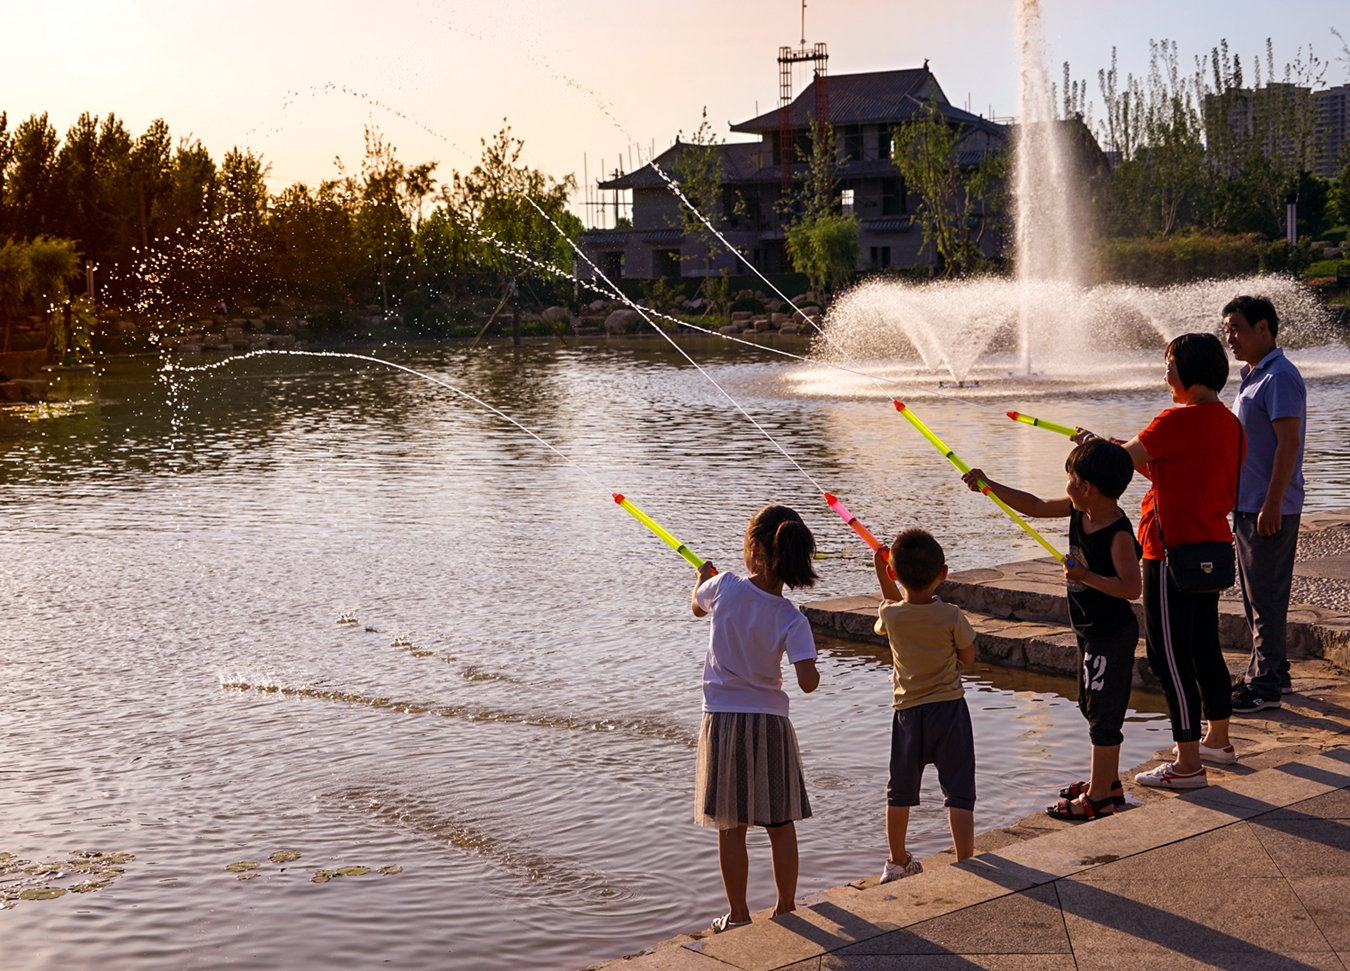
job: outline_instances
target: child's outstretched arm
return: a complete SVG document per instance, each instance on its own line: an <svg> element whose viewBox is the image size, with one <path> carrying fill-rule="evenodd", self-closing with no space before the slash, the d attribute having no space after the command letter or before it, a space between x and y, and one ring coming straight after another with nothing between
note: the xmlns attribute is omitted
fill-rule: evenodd
<svg viewBox="0 0 1350 971"><path fill-rule="evenodd" d="M889 549L885 547L879 547L874 553L874 567L880 586L883 599L889 601L896 602L901 601L903 597L895 580L891 577L888 557Z"/></svg>
<svg viewBox="0 0 1350 971"><path fill-rule="evenodd" d="M1133 535L1122 531L1113 536L1111 547L1112 560L1117 577L1104 577L1089 571L1083 563L1065 563L1064 570L1067 579L1081 582L1110 596L1128 600L1140 598L1142 591L1142 580Z"/></svg>
<svg viewBox="0 0 1350 971"><path fill-rule="evenodd" d="M961 477L971 491L980 492L981 488L979 484L982 479L992 493L1013 509L1024 515L1040 518L1065 518L1070 516L1072 508L1071 500L1067 497L1051 500L1044 500L1030 493L1008 487L991 480L981 469L975 468Z"/></svg>
<svg viewBox="0 0 1350 971"><path fill-rule="evenodd" d="M696 574L696 579L691 596L691 606L694 616L702 618L710 612L702 608L697 602L697 592L700 586L717 572L711 562L705 561L703 565L698 568Z"/></svg>

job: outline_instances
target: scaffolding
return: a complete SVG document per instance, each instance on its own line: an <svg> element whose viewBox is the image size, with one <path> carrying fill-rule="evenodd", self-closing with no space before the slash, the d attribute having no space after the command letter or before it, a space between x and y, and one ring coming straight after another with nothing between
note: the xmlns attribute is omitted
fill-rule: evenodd
<svg viewBox="0 0 1350 971"><path fill-rule="evenodd" d="M808 47L803 37L801 47L795 50L788 46L780 47L777 60L779 67L779 102L778 113L781 196L784 201L790 198L792 187L792 168L795 151L795 140L792 132L790 112L793 96L793 65L810 61L813 65L813 77L815 88L815 121L822 130L829 120L828 79L828 58L827 45L822 42Z"/></svg>
<svg viewBox="0 0 1350 971"><path fill-rule="evenodd" d="M605 158L600 160L600 175L593 182L589 177L588 157L583 153L582 207L584 215L583 220L587 229L620 229L620 220L626 220L631 226L632 216L632 189L601 189L601 183L626 176L624 155L621 151L616 167L608 170ZM631 145L628 150L630 171L631 167Z"/></svg>

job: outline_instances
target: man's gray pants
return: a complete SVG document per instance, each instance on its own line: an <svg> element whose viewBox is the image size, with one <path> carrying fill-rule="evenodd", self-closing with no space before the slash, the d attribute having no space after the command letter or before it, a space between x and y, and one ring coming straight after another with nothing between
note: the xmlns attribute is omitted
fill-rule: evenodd
<svg viewBox="0 0 1350 971"><path fill-rule="evenodd" d="M1286 623L1300 519L1300 515L1282 515L1280 530L1271 536L1261 536L1258 531L1258 514L1234 512L1234 534L1240 583L1247 622L1253 638L1253 649L1245 680L1253 692L1269 700L1279 700L1282 686L1289 683L1289 663L1287 657Z"/></svg>

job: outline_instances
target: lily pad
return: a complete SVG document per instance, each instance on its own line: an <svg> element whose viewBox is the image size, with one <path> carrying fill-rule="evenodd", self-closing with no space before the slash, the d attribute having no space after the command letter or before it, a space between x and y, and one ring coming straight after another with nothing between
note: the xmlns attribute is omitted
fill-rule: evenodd
<svg viewBox="0 0 1350 971"><path fill-rule="evenodd" d="M241 881L251 880L260 876L261 874L255 871L251 872L246 872L237 874L237 879Z"/></svg>
<svg viewBox="0 0 1350 971"><path fill-rule="evenodd" d="M394 875L402 872L403 868L399 865L386 865L378 868L378 873L386 875Z"/></svg>
<svg viewBox="0 0 1350 971"><path fill-rule="evenodd" d="M341 876L360 876L370 873L371 868L367 866L348 866L337 869L335 873Z"/></svg>
<svg viewBox="0 0 1350 971"><path fill-rule="evenodd" d="M224 869L228 872L233 872L238 873L257 869L260 864L256 862L248 861L242 861L227 865Z"/></svg>
<svg viewBox="0 0 1350 971"><path fill-rule="evenodd" d="M56 887L39 887L24 890L20 892L19 898L23 900L40 900L51 899L62 896L67 892L64 888Z"/></svg>
<svg viewBox="0 0 1350 971"><path fill-rule="evenodd" d="M302 854L296 851L290 850L281 850L272 853L268 858L269 862L275 864L291 862L300 859Z"/></svg>
<svg viewBox="0 0 1350 971"><path fill-rule="evenodd" d="M334 871L324 870L318 870L311 879L311 882L318 883L328 883L333 877L337 875Z"/></svg>
<svg viewBox="0 0 1350 971"><path fill-rule="evenodd" d="M110 885L110 881L106 880L86 880L69 888L72 893L85 893L94 891L105 888Z"/></svg>
<svg viewBox="0 0 1350 971"><path fill-rule="evenodd" d="M134 854L118 852L101 854L101 861L105 863L118 864L134 861L135 857Z"/></svg>

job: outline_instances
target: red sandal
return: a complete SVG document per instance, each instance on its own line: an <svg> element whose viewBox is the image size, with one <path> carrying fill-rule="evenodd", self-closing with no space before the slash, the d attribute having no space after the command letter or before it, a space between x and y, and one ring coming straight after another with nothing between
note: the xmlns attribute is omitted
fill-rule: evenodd
<svg viewBox="0 0 1350 971"><path fill-rule="evenodd" d="M1088 792L1089 782L1079 780L1059 791L1059 797L1064 800L1074 800ZM1114 805L1119 806L1127 805L1123 790L1123 786L1119 780L1114 780L1110 787L1110 798Z"/></svg>
<svg viewBox="0 0 1350 971"><path fill-rule="evenodd" d="M1112 797L1097 801L1091 800L1084 791L1077 799L1062 798L1057 803L1047 806L1044 811L1046 815L1054 819L1075 822L1090 821L1114 814ZM1082 810L1078 812L1072 811L1075 804Z"/></svg>

